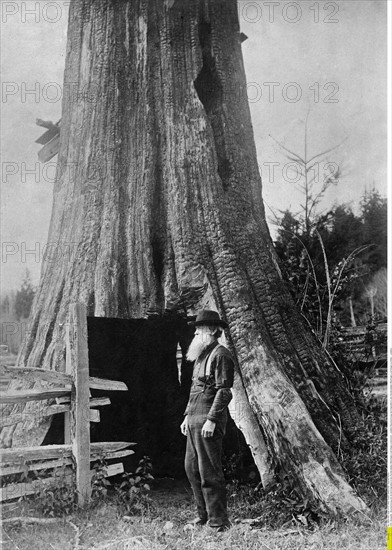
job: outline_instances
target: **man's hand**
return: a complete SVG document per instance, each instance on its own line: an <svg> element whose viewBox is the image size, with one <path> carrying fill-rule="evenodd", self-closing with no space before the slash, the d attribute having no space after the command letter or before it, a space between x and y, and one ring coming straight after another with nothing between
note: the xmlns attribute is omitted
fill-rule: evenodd
<svg viewBox="0 0 392 550"><path fill-rule="evenodd" d="M207 419L202 428L201 435L206 438L208 438L212 437L215 429L216 423L212 421L208 420Z"/></svg>
<svg viewBox="0 0 392 550"><path fill-rule="evenodd" d="M188 425L187 422L187 416L185 416L185 418L180 427L181 433L185 436L187 436Z"/></svg>

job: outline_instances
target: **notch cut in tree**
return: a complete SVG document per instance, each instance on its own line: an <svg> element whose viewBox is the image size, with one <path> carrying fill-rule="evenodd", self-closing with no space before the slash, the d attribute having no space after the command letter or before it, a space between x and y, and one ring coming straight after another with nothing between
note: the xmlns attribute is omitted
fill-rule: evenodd
<svg viewBox="0 0 392 550"><path fill-rule="evenodd" d="M62 252L55 261L45 258L39 287L33 306L30 329L18 357L18 364L64 370L63 326L71 302L83 301L90 316L133 318L169 313L191 316L201 307L216 308L228 323L227 341L237 360L233 397L238 425L242 428L263 479L268 479L271 467L278 467L291 474L301 494L312 497L329 513L367 509L349 485L334 454L340 446L347 449L353 442L360 418L340 372L327 356L299 314L282 279L264 215L261 186L247 96L236 1L229 0L152 1L77 0L70 3L65 83L77 82L87 99L71 93L74 88L65 85L57 178L48 240ZM3 437L9 446L23 426L3 429Z"/></svg>

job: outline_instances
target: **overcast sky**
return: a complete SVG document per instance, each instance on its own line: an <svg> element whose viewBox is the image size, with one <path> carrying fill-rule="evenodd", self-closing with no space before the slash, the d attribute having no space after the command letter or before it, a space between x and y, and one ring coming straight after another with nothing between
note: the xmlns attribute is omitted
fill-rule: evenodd
<svg viewBox="0 0 392 550"><path fill-rule="evenodd" d="M374 187L386 194L387 156L387 72L387 10L385 0L365 0L277 2L239 0L240 28L249 38L242 44L259 166L263 177L263 193L268 215L272 220L271 209L276 212L289 208L295 212L300 209L301 197L294 180L297 176L270 135L300 155L304 155L304 125L308 114L309 157L344 142L327 160L343 169L338 185L329 191L320 208L328 208L336 202L350 204L357 212L360 199L365 190ZM42 254L47 238L51 211L55 159L48 165L38 165L37 154L40 146L34 143L43 131L34 123L36 118L57 121L61 116L61 90L65 58L68 2L42 2L1 2L2 34L2 179L1 186L2 240L2 291L19 287L26 267L30 270L34 283L38 284ZM329 171L323 160L319 166L320 182ZM25 254L29 250L35 250L36 254Z"/></svg>

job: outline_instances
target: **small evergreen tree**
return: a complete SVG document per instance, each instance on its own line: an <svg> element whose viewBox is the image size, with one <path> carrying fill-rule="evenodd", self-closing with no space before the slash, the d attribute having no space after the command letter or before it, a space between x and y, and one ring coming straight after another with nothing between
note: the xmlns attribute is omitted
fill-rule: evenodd
<svg viewBox="0 0 392 550"><path fill-rule="evenodd" d="M9 295L8 294L4 296L1 301L1 313L6 316L10 315L11 311L11 304Z"/></svg>
<svg viewBox="0 0 392 550"><path fill-rule="evenodd" d="M30 273L28 269L26 269L24 277L22 281L21 288L17 291L16 295L15 304L15 312L17 320L23 319L27 319L29 316L32 304L35 294L35 289L32 284L31 279Z"/></svg>
<svg viewBox="0 0 392 550"><path fill-rule="evenodd" d="M368 244L369 248L366 259L366 263L370 266L370 274L373 275L382 268L387 268L387 201L386 197L382 197L380 193L373 188L370 192L366 191L361 202L362 235L363 244Z"/></svg>

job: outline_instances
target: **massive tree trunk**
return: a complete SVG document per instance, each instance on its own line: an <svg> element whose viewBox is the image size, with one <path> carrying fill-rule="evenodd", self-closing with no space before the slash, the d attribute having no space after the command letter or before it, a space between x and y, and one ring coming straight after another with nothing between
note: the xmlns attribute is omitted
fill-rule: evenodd
<svg viewBox="0 0 392 550"><path fill-rule="evenodd" d="M316 498L323 509L345 513L366 507L348 485L334 453L341 446L351 446L359 418L340 371L325 354L296 309L282 278L265 220L253 133L247 99L236 0L73 0L70 9L60 149L49 238L52 245L43 266L40 285L33 307L30 330L18 358L18 364L64 370L64 324L71 301L85 302L90 316L136 317L173 312L192 316L201 305L216 307L229 324L227 339L238 363L234 389L237 421L252 448L260 472L266 476L271 461L293 475L302 493ZM38 440L47 428L43 420L40 431L36 424L2 431L5 444L14 444L22 430Z"/></svg>

